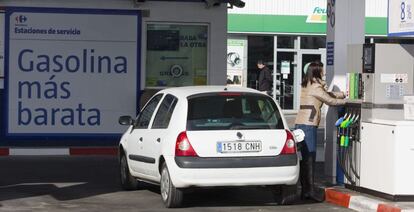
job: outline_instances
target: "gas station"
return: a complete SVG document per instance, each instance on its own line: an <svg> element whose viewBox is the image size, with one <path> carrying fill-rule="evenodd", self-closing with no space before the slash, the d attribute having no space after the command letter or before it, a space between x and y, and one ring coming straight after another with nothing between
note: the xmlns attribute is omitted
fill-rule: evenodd
<svg viewBox="0 0 414 212"><path fill-rule="evenodd" d="M118 1L79 0L64 3L60 1L30 1L3 1L0 5L0 26L5 29L0 38L1 58L4 62L0 71L1 122L0 127L0 155L69 155L72 148L114 147L122 129L115 120L122 114L136 114L141 103L140 98L151 94L160 87L194 85L226 85L226 61L230 60L236 64L226 50L227 32L227 4L234 1ZM414 201L414 170L409 168L414 159L414 144L411 134L414 130L414 45L365 43L365 0L327 0L326 69L326 79L330 91L345 91L349 102L342 108L329 107L326 111L324 165L325 174L333 184L344 184L345 188L394 201ZM414 35L414 21L411 10L414 0L388 0L388 37ZM181 8L179 13L170 9L173 7ZM116 102L128 102L120 107ZM186 50L177 53L179 46ZM171 39L163 42L164 37Z"/></svg>

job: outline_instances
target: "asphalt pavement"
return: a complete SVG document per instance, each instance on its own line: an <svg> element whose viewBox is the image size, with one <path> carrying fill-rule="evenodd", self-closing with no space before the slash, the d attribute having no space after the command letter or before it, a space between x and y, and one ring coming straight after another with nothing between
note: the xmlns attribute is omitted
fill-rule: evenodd
<svg viewBox="0 0 414 212"><path fill-rule="evenodd" d="M273 193L266 187L257 187L208 189L198 190L192 193L186 194L184 208L176 209L166 209L163 205L159 193L159 187L147 184L142 189L134 191L124 191L120 189L118 173L118 160L112 156L8 156L0 158L0 211L125 211L248 211L352 211L347 209L326 203L317 203L298 201L295 205L281 206L275 203Z"/></svg>

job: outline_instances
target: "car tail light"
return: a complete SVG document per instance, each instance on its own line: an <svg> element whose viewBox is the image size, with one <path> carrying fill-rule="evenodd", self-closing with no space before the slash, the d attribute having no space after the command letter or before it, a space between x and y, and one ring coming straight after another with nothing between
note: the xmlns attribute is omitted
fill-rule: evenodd
<svg viewBox="0 0 414 212"><path fill-rule="evenodd" d="M281 152L281 154L296 154L296 145L293 134L288 130L285 130L287 135L285 144Z"/></svg>
<svg viewBox="0 0 414 212"><path fill-rule="evenodd" d="M196 153L191 145L190 141L188 139L186 132L184 131L179 134L176 141L175 154L175 156L183 156L198 157L197 153Z"/></svg>

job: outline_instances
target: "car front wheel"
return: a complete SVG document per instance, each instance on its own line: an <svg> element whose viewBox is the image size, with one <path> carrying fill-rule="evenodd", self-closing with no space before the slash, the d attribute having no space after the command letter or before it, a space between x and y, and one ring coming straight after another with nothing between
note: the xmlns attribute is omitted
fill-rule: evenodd
<svg viewBox="0 0 414 212"><path fill-rule="evenodd" d="M180 207L182 203L183 199L183 192L182 190L175 187L172 183L168 169L165 163L162 165L161 176L160 189L161 195L164 205L168 208L173 208Z"/></svg>
<svg viewBox="0 0 414 212"><path fill-rule="evenodd" d="M134 190L138 188L138 181L131 175L129 171L127 159L125 154L121 156L120 165L120 175L121 187L125 190Z"/></svg>

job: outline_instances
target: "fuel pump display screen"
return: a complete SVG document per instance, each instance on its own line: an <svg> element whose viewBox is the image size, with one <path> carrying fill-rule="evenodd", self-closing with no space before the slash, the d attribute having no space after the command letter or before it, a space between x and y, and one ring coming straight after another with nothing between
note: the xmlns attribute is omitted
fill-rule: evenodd
<svg viewBox="0 0 414 212"><path fill-rule="evenodd" d="M374 60L375 56L374 45L370 44L364 44L363 49L363 73L373 73L376 71L374 70L375 64L374 66L375 62Z"/></svg>

